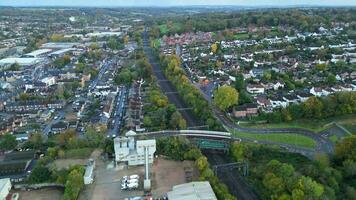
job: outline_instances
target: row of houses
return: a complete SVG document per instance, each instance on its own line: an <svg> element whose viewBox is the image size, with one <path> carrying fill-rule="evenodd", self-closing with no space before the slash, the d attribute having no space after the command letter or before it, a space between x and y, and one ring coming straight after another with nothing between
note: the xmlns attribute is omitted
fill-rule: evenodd
<svg viewBox="0 0 356 200"><path fill-rule="evenodd" d="M39 101L34 100L32 101L20 101L10 102L6 102L5 109L6 112L17 112L21 113L28 112L37 112L41 110L53 109L57 110L58 109L62 109L65 104L65 102L60 100L52 101L53 102Z"/></svg>

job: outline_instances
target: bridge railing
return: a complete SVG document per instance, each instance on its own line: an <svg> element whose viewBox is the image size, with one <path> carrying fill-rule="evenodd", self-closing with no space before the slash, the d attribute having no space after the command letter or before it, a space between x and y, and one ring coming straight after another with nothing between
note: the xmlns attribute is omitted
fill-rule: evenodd
<svg viewBox="0 0 356 200"><path fill-rule="evenodd" d="M214 131L198 130L163 130L161 131L147 132L140 134L136 135L138 136L143 135L149 136L147 135L177 135L194 136L207 137L226 138L231 138L231 133L227 132Z"/></svg>

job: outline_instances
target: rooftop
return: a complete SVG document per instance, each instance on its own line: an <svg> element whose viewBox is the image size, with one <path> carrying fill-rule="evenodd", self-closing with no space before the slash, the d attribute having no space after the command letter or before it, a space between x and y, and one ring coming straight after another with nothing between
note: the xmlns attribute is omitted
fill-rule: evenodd
<svg viewBox="0 0 356 200"><path fill-rule="evenodd" d="M192 182L174 186L172 191L171 191L167 193L168 199L173 200L188 200L186 199L193 200L217 200L217 198L214 193L213 190L208 181L204 181L206 182Z"/></svg>

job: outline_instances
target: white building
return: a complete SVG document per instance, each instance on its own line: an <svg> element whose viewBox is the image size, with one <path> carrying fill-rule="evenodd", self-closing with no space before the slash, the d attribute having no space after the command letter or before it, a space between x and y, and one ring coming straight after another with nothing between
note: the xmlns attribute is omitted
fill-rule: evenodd
<svg viewBox="0 0 356 200"><path fill-rule="evenodd" d="M10 178L3 178L5 179L0 179L0 200L5 200L8 195L10 191L12 186L11 183Z"/></svg>
<svg viewBox="0 0 356 200"><path fill-rule="evenodd" d="M44 60L40 58L17 58L11 57L9 58L5 58L0 60L0 66L7 65L11 65L17 63L21 66L29 66L34 65Z"/></svg>
<svg viewBox="0 0 356 200"><path fill-rule="evenodd" d="M40 57L45 56L50 52L53 50L51 49L39 49L34 51L33 51L24 55L24 57L32 58L36 58Z"/></svg>
<svg viewBox="0 0 356 200"><path fill-rule="evenodd" d="M129 131L126 133L126 137L117 137L114 139L115 161L118 162L127 162L129 166L130 165L144 165L145 163L145 151L148 150L148 158L149 164L152 164L154 159L154 154L156 150L156 140L138 140L136 141L134 137L137 134L133 131Z"/></svg>
<svg viewBox="0 0 356 200"><path fill-rule="evenodd" d="M88 164L87 164L84 176L84 184L89 185L87 184L92 184L94 180L94 175L95 161L91 159L89 159Z"/></svg>
<svg viewBox="0 0 356 200"><path fill-rule="evenodd" d="M252 94L263 94L265 92L265 88L261 85L260 84L256 85L251 85L250 83L246 88L247 92L251 93Z"/></svg>
<svg viewBox="0 0 356 200"><path fill-rule="evenodd" d="M42 79L41 78L41 82L45 83L47 87L48 86L51 86L56 84L56 77L52 76L50 77L46 77Z"/></svg>
<svg viewBox="0 0 356 200"><path fill-rule="evenodd" d="M203 181L205 182L192 182L173 186L172 191L168 192L167 195L169 200L217 200L217 198L209 182L207 181Z"/></svg>

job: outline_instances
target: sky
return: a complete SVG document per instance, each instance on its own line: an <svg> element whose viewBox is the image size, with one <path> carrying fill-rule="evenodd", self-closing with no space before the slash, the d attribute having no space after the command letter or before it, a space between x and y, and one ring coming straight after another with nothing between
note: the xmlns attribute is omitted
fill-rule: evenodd
<svg viewBox="0 0 356 200"><path fill-rule="evenodd" d="M356 6L356 0L176 0L172 1L164 0L0 0L0 6L115 6L113 7L122 6L173 6L196 5L228 5L251 6L285 6L308 5L337 6Z"/></svg>

